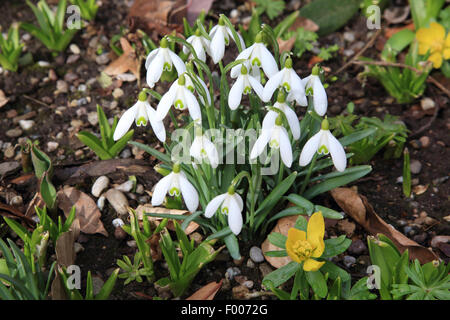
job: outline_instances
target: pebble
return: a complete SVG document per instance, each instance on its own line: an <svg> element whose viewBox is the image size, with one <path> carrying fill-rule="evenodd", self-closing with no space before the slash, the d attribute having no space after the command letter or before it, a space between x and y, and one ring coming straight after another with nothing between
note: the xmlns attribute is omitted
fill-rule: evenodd
<svg viewBox="0 0 450 320"><path fill-rule="evenodd" d="M50 69L48 74L48 78L52 81L56 81L57 80L57 76L54 70L52 69Z"/></svg>
<svg viewBox="0 0 450 320"><path fill-rule="evenodd" d="M251 259L248 259L246 265L247 267L252 269L255 268L256 265L255 264Z"/></svg>
<svg viewBox="0 0 450 320"><path fill-rule="evenodd" d="M363 241L359 239L353 241L349 248L348 247L348 252L355 255L360 255L364 253L367 249L367 248Z"/></svg>
<svg viewBox="0 0 450 320"><path fill-rule="evenodd" d="M349 42L354 42L355 40L355 36L354 32L344 32L343 35L344 40L348 41Z"/></svg>
<svg viewBox="0 0 450 320"><path fill-rule="evenodd" d="M116 212L120 215L128 215L128 211L127 209L129 206L128 200L122 192L116 189L109 189L105 194L105 196Z"/></svg>
<svg viewBox="0 0 450 320"><path fill-rule="evenodd" d="M74 54L78 55L80 54L80 50L78 46L75 44L71 44L69 47L70 51Z"/></svg>
<svg viewBox="0 0 450 320"><path fill-rule="evenodd" d="M191 240L193 239L196 244L200 244L202 242L203 238L201 234L197 232L195 232L193 233L189 236Z"/></svg>
<svg viewBox="0 0 450 320"><path fill-rule="evenodd" d="M133 181L129 180L125 182L114 188L117 190L124 192L129 192L133 189L134 183Z"/></svg>
<svg viewBox="0 0 450 320"><path fill-rule="evenodd" d="M244 282L241 284L249 289L252 289L254 286L254 282L252 280L248 280Z"/></svg>
<svg viewBox="0 0 450 320"><path fill-rule="evenodd" d="M91 193L96 197L99 197L102 191L107 188L107 187L109 183L109 178L105 176L99 176L101 177L97 178L93 185L91 189Z"/></svg>
<svg viewBox="0 0 450 320"><path fill-rule="evenodd" d="M92 126L96 126L98 123L98 117L97 112L89 112L87 116L88 121Z"/></svg>
<svg viewBox="0 0 450 320"><path fill-rule="evenodd" d="M414 229L410 226L405 226L403 230L404 230L404 234L408 235L412 235L411 236L415 234L415 233Z"/></svg>
<svg viewBox="0 0 450 320"><path fill-rule="evenodd" d="M48 152L52 152L56 150L59 146L59 143L58 142L50 141L47 144L47 150Z"/></svg>
<svg viewBox="0 0 450 320"><path fill-rule="evenodd" d="M70 54L66 61L66 64L72 64L79 60L80 56L81 55L76 54L72 54L71 56Z"/></svg>
<svg viewBox="0 0 450 320"><path fill-rule="evenodd" d="M261 273L263 278L273 271L272 267L270 267L270 265L265 262L264 262L259 265L259 269Z"/></svg>
<svg viewBox="0 0 450 320"><path fill-rule="evenodd" d="M23 204L23 200L21 196L14 196L10 201L10 205L15 206L19 206Z"/></svg>
<svg viewBox="0 0 450 320"><path fill-rule="evenodd" d="M109 58L109 54L107 53L103 53L105 54L102 54L96 57L96 63L100 65L104 65L108 63L110 59Z"/></svg>
<svg viewBox="0 0 450 320"><path fill-rule="evenodd" d="M261 248L260 248L256 246L252 246L249 253L251 259L256 263L260 263L264 261L264 257Z"/></svg>
<svg viewBox="0 0 450 320"><path fill-rule="evenodd" d="M234 19L238 18L240 14L239 10L235 9L234 9L232 10L231 10L230 14L230 18Z"/></svg>
<svg viewBox="0 0 450 320"><path fill-rule="evenodd" d="M131 73L122 73L124 74L120 74L115 78L117 79L124 82L132 82L137 80L135 79L137 79L135 75Z"/></svg>
<svg viewBox="0 0 450 320"><path fill-rule="evenodd" d="M6 132L6 136L10 137L11 138L16 138L22 135L23 131L19 128L13 128L15 129L11 129Z"/></svg>
<svg viewBox="0 0 450 320"><path fill-rule="evenodd" d="M142 196L141 195L138 199L139 203L140 203L144 204L149 203L150 199L150 197L146 195Z"/></svg>
<svg viewBox="0 0 450 320"><path fill-rule="evenodd" d="M402 184L403 182L403 176L399 176L398 178L397 176L396 183L398 184Z"/></svg>
<svg viewBox="0 0 450 320"><path fill-rule="evenodd" d="M423 232L419 234L414 236L413 239L415 241L420 244L423 244L427 238L427 233L425 232Z"/></svg>
<svg viewBox="0 0 450 320"><path fill-rule="evenodd" d="M137 184L136 189L136 193L139 194L143 194L144 192L144 186L141 184Z"/></svg>
<svg viewBox="0 0 450 320"><path fill-rule="evenodd" d="M131 156L131 150L129 148L125 148L120 154L120 157L124 159L130 158Z"/></svg>
<svg viewBox="0 0 450 320"><path fill-rule="evenodd" d="M85 92L87 90L87 86L85 84L81 84L79 85L77 90L80 92Z"/></svg>
<svg viewBox="0 0 450 320"><path fill-rule="evenodd" d="M38 60L37 65L43 68L50 67L50 63L46 61L39 61Z"/></svg>
<svg viewBox="0 0 450 320"><path fill-rule="evenodd" d="M92 280L93 290L94 295L97 295L101 290L104 284L104 281L98 276L92 276Z"/></svg>
<svg viewBox="0 0 450 320"><path fill-rule="evenodd" d="M14 157L15 153L15 149L14 146L9 146L9 148L8 146L4 152L4 156L7 158L11 158Z"/></svg>
<svg viewBox="0 0 450 320"><path fill-rule="evenodd" d="M63 80L58 80L56 84L57 91L63 93L67 93L68 91L68 86L67 82L66 82Z"/></svg>
<svg viewBox="0 0 450 320"><path fill-rule="evenodd" d="M241 272L239 268L235 267L229 267L226 271L225 276L227 279L232 280L233 280L234 277L241 274Z"/></svg>
<svg viewBox="0 0 450 320"><path fill-rule="evenodd" d="M348 268L352 267L356 262L356 258L355 257L346 255L345 257L344 255L343 261L344 265Z"/></svg>
<svg viewBox="0 0 450 320"><path fill-rule="evenodd" d="M422 99L420 103L421 103L421 106L424 111L431 109L433 109L435 106L435 102L430 98L426 97Z"/></svg>
<svg viewBox="0 0 450 320"><path fill-rule="evenodd" d="M136 248L137 246L136 241L134 240L130 240L126 242L127 246L128 246L132 248Z"/></svg>
<svg viewBox="0 0 450 320"><path fill-rule="evenodd" d="M85 105L89 103L89 101L87 97L84 97L77 100L77 106L80 106Z"/></svg>
<svg viewBox="0 0 450 320"><path fill-rule="evenodd" d="M75 242L74 245L74 249L76 254L82 251L84 251L84 247L81 244L77 242Z"/></svg>
<svg viewBox="0 0 450 320"><path fill-rule="evenodd" d="M20 164L17 162L13 161L11 162L4 162L0 163L0 177L15 171L19 169L20 168Z"/></svg>
<svg viewBox="0 0 450 320"><path fill-rule="evenodd" d="M113 97L116 99L118 99L124 95L124 93L122 89L120 88L116 88L112 93Z"/></svg>
<svg viewBox="0 0 450 320"><path fill-rule="evenodd" d="M102 211L104 207L106 198L103 195L99 197L97 201L97 207L98 207L100 211Z"/></svg>
<svg viewBox="0 0 450 320"><path fill-rule="evenodd" d="M415 174L419 174L421 172L422 166L421 162L417 160L411 160L410 167L411 173Z"/></svg>
<svg viewBox="0 0 450 320"><path fill-rule="evenodd" d="M434 236L431 241L431 246L434 247L439 247L437 246L441 243L449 243L450 241L450 236L446 235L437 235L439 236Z"/></svg>
<svg viewBox="0 0 450 320"><path fill-rule="evenodd" d="M427 148L430 144L431 141L429 137L427 136L422 136L419 140L421 144L422 149L423 148Z"/></svg>

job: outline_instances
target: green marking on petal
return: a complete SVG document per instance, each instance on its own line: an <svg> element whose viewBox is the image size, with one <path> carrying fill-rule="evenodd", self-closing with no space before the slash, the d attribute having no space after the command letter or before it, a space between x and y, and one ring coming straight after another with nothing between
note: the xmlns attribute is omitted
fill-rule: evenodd
<svg viewBox="0 0 450 320"><path fill-rule="evenodd" d="M184 110L184 106L183 102L179 99L177 100L176 100L174 104L175 108L180 110Z"/></svg>
<svg viewBox="0 0 450 320"><path fill-rule="evenodd" d="M174 187L169 190L169 194L172 196L177 196L177 197L181 195L179 194L181 194L179 189L175 187Z"/></svg>
<svg viewBox="0 0 450 320"><path fill-rule="evenodd" d="M272 148L278 149L279 148L279 144L277 140L273 139L269 142L269 146Z"/></svg>
<svg viewBox="0 0 450 320"><path fill-rule="evenodd" d="M312 96L314 94L313 89L314 88L310 87L308 89L307 87L306 93L305 91L306 95L308 95Z"/></svg>
<svg viewBox="0 0 450 320"><path fill-rule="evenodd" d="M283 86L287 92L290 92L291 88L291 87L286 81L285 83L284 81Z"/></svg>
<svg viewBox="0 0 450 320"><path fill-rule="evenodd" d="M246 95L250 93L251 93L251 87L247 86L243 89L245 90L242 92Z"/></svg>
<svg viewBox="0 0 450 320"><path fill-rule="evenodd" d="M166 71L170 72L172 69L172 65L170 63L166 62L165 61L163 68L164 71Z"/></svg>
<svg viewBox="0 0 450 320"><path fill-rule="evenodd" d="M318 152L320 154L325 154L325 155L329 153L329 151L325 145L323 145L319 147Z"/></svg>
<svg viewBox="0 0 450 320"><path fill-rule="evenodd" d="M230 38L224 37L225 45L228 46L230 42L229 39Z"/></svg>
<svg viewBox="0 0 450 320"><path fill-rule="evenodd" d="M136 121L136 125L139 126L146 126L147 124L147 119L144 117L143 116L139 117Z"/></svg>
<svg viewBox="0 0 450 320"><path fill-rule="evenodd" d="M227 215L228 215L229 211L228 207L222 207L221 209L221 213Z"/></svg>
<svg viewBox="0 0 450 320"><path fill-rule="evenodd" d="M261 62L256 56L252 61L252 65L257 65L259 67L261 66Z"/></svg>
<svg viewBox="0 0 450 320"><path fill-rule="evenodd" d="M190 90L193 94L195 90L195 88L193 86L189 86L187 87L189 91Z"/></svg>
<svg viewBox="0 0 450 320"><path fill-rule="evenodd" d="M207 154L206 150L202 148L200 152L200 153L204 158L205 156L206 158Z"/></svg>

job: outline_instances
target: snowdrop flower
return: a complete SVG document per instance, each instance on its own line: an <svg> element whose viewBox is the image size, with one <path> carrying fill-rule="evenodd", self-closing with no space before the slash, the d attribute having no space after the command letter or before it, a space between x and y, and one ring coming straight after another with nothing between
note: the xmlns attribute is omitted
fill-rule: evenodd
<svg viewBox="0 0 450 320"><path fill-rule="evenodd" d="M230 37L234 40L232 32L230 28L226 26L224 21L222 17L219 20L218 25L214 26L211 30L209 34L211 38L210 47L210 54L215 64L222 60L225 52L225 46L228 46ZM238 32L237 32L242 47L244 50L245 46L244 41Z"/></svg>
<svg viewBox="0 0 450 320"><path fill-rule="evenodd" d="M201 33L199 29L197 29L194 35L190 36L185 40L190 44L191 44L199 60L203 61L204 63L206 60L206 54L207 52L210 56L211 55L210 50L210 40L201 35ZM183 47L183 52L186 54L190 51L188 47L184 46Z"/></svg>
<svg viewBox="0 0 450 320"><path fill-rule="evenodd" d="M228 216L228 224L232 232L237 235L241 232L243 224L242 212L243 210L243 201L240 195L236 193L233 186L230 186L227 193L222 194L215 197L210 201L205 210L205 216L210 219L216 212L220 208L221 213Z"/></svg>
<svg viewBox="0 0 450 320"><path fill-rule="evenodd" d="M256 159L263 151L266 145L269 144L270 148L275 149L279 149L280 151L281 158L286 167L291 167L293 159L292 149L288 134L286 130L282 125L282 120L280 116L278 116L273 120L269 119L264 123L263 121L262 132L258 138L252 148L250 155L250 160Z"/></svg>
<svg viewBox="0 0 450 320"><path fill-rule="evenodd" d="M292 95L293 99L295 99L299 104L303 106L307 106L307 100L305 94L304 86L302 83L301 79L297 74L292 67L292 59L288 58L285 63L285 67L280 71L273 75L267 82L264 88L262 101L266 102L270 101L271 98L276 89L281 86L285 89L287 93Z"/></svg>
<svg viewBox="0 0 450 320"><path fill-rule="evenodd" d="M160 43L160 48L153 50L148 56L146 60L145 66L147 70L146 80L150 88L153 88L155 84L160 78L164 70L169 72L172 70L172 66L175 66L179 76L186 71L185 65L181 58L173 52L168 48L168 40L165 38L163 38Z"/></svg>
<svg viewBox="0 0 450 320"><path fill-rule="evenodd" d="M211 105L212 103L210 92L204 81L199 77L195 75L196 79L201 85L206 93L207 97L208 104ZM186 73L187 77L185 78L186 82L185 86L193 93L195 92L195 86L193 82L192 77L189 73ZM205 104L203 96L198 91L199 95L199 98L202 103Z"/></svg>
<svg viewBox="0 0 450 320"><path fill-rule="evenodd" d="M196 130L196 135L192 144L190 148L190 155L196 160L200 163L206 158L207 158L212 168L216 168L219 163L219 155L217 150L215 146L211 141L211 140L206 137L202 134L202 130L199 126Z"/></svg>
<svg viewBox="0 0 450 320"><path fill-rule="evenodd" d="M286 104L285 99L285 95L283 91L284 90L280 90L277 97L277 102L273 106L273 107L282 111L286 117L287 120L294 139L297 140L300 138L300 123L297 115L293 109ZM277 111L269 110L265 117L264 116L262 127L269 127L274 125L278 116Z"/></svg>
<svg viewBox="0 0 450 320"><path fill-rule="evenodd" d="M168 91L164 94L159 103L157 107L156 114L156 119L163 120L169 111L170 108L173 104L176 109L183 110L188 109L191 117L194 121L201 119L201 112L199 104L197 100L191 91L187 88L186 83L186 78L184 74L181 74L177 81L173 83Z"/></svg>
<svg viewBox="0 0 450 320"><path fill-rule="evenodd" d="M252 88L260 98L262 97L263 87L257 79L252 76L248 74L248 69L244 66L242 66L240 75L230 90L228 98L228 104L231 110L235 110L239 105L242 98L242 94L246 95L250 93Z"/></svg>
<svg viewBox="0 0 450 320"><path fill-rule="evenodd" d="M274 57L266 47L263 42L263 38L262 33L258 33L255 39L255 43L248 48L242 51L236 58L236 60L244 59L248 59L252 67L254 66L261 67L268 78L270 78L275 75L278 71L278 67ZM241 67L242 69L242 63L232 68L230 73L231 77L236 77L240 72Z"/></svg>
<svg viewBox="0 0 450 320"><path fill-rule="evenodd" d="M158 120L156 115L156 111L152 108L147 100L147 94L142 90L138 97L138 101L122 115L117 125L114 133L113 138L116 141L126 134L132 125L133 121L135 121L137 126L146 126L149 120L152 128L155 134L160 141L164 142L166 138L166 134L164 125L162 121Z"/></svg>
<svg viewBox="0 0 450 320"><path fill-rule="evenodd" d="M347 161L345 152L343 147L337 139L333 136L329 130L329 121L325 118L322 122L320 131L308 140L303 149L300 155L300 159L299 160L300 166L304 166L308 165L311 161L316 151L320 154L326 154L330 153L334 165L337 170L341 172L345 170Z"/></svg>
<svg viewBox="0 0 450 320"><path fill-rule="evenodd" d="M313 100L314 108L317 114L321 116L324 116L327 110L328 101L327 100L327 95L319 77L319 72L320 68L318 66L314 66L312 70L312 74L302 80L303 85L304 83L306 94L309 95L313 95Z"/></svg>
<svg viewBox="0 0 450 320"><path fill-rule="evenodd" d="M193 185L189 182L184 173L180 169L180 165L178 163L174 164L174 165L171 173L161 179L155 186L152 197L152 206L158 206L162 204L167 193L171 196L182 196L186 205L187 209L192 213L196 211L198 207L199 203L199 197L197 192Z"/></svg>

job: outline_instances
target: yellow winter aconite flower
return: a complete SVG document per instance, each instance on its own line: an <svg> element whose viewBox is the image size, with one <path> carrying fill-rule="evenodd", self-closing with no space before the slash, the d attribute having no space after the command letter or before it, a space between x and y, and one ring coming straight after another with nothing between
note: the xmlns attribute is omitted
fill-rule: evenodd
<svg viewBox="0 0 450 320"><path fill-rule="evenodd" d="M311 258L319 258L323 253L325 248L324 239L324 233L325 229L324 220L321 212L320 211L313 214L308 221L307 232L293 228L289 229L286 244L286 249L288 254L292 260L298 263L304 262L303 267L304 271L317 271L326 262L320 262Z"/></svg>
<svg viewBox="0 0 450 320"><path fill-rule="evenodd" d="M421 28L417 31L416 36L419 43L419 54L424 55L429 51L430 53L428 60L433 63L433 67L438 69L441 67L443 60L446 60L450 58L450 33L446 35L444 27L438 23L432 21L429 28Z"/></svg>

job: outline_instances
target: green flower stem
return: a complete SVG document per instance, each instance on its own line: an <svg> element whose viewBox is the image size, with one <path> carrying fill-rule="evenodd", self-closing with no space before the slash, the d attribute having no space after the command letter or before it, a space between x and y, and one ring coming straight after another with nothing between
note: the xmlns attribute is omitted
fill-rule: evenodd
<svg viewBox="0 0 450 320"><path fill-rule="evenodd" d="M304 180L301 187L300 196L304 192L306 188L309 183L311 174L312 174L318 154L316 151L309 166L308 171Z"/></svg>

